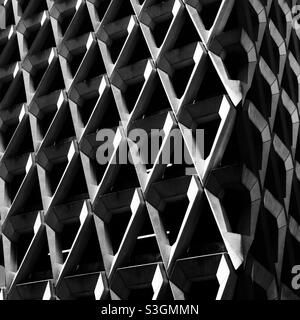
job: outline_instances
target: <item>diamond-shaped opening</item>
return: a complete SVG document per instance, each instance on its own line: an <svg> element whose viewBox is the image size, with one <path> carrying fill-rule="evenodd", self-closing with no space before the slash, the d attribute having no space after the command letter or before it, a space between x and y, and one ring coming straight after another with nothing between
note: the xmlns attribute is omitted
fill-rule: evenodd
<svg viewBox="0 0 300 320"><path fill-rule="evenodd" d="M144 219L137 237L135 242L132 248L130 248L130 253L125 260L119 267L125 267L135 265L139 265L158 262L161 261L161 257L156 238L150 219L148 214L145 210L143 213Z"/></svg>
<svg viewBox="0 0 300 320"><path fill-rule="evenodd" d="M10 150L10 157L15 156L16 158L19 154L20 155L34 151L32 139L31 129L30 126L29 119L27 119L23 125L23 126L19 132L18 130L18 135L14 140L13 148L11 149Z"/></svg>
<svg viewBox="0 0 300 320"><path fill-rule="evenodd" d="M116 21L129 16L134 15L134 12L131 4L130 1L122 1L121 5L119 6L118 7L114 16L113 21Z"/></svg>
<svg viewBox="0 0 300 320"><path fill-rule="evenodd" d="M113 253L116 254L119 248L125 233L127 227L131 217L132 213L130 209L125 210L127 211L123 211L119 213L112 214L110 221L107 223L107 227L110 237Z"/></svg>
<svg viewBox="0 0 300 320"><path fill-rule="evenodd" d="M282 88L287 92L289 96L292 100L295 105L299 104L298 103L299 85L299 83L297 77L294 72L291 68L289 63L287 60L285 67L281 84Z"/></svg>
<svg viewBox="0 0 300 320"><path fill-rule="evenodd" d="M211 301L216 299L217 294L219 287L219 283L216 277L215 276L210 279L206 279L201 281L192 281L192 282L188 290L185 294L186 299L188 300L207 301Z"/></svg>
<svg viewBox="0 0 300 320"><path fill-rule="evenodd" d="M170 147L171 151L170 156L170 160L168 164L166 163L168 159L168 149L163 149L163 158L160 157L160 163L165 164L164 170L159 178L159 180L171 179L186 176L190 171L194 175L196 172L191 157L184 140L183 137L180 138L182 142L180 143L178 139L171 137L170 142Z"/></svg>
<svg viewBox="0 0 300 320"><path fill-rule="evenodd" d="M281 100L280 98L276 115L274 127L274 131L278 136L283 143L287 146L292 146L293 138L293 125L291 120L291 116L283 105Z"/></svg>
<svg viewBox="0 0 300 320"><path fill-rule="evenodd" d="M11 85L13 81L13 78L9 78L11 79L6 79L1 81L0 84L0 102L4 96L5 96Z"/></svg>
<svg viewBox="0 0 300 320"><path fill-rule="evenodd" d="M96 182L98 186L102 180L103 177L108 165L108 162L107 165L100 165L95 159L91 159L91 157L89 160L90 162L92 174L96 179Z"/></svg>
<svg viewBox="0 0 300 320"><path fill-rule="evenodd" d="M243 1L235 1L235 2L230 15L225 26L224 31L223 29L224 32L232 30L241 30L245 20L244 21L244 16L243 12L245 9L241 6L240 2L245 2Z"/></svg>
<svg viewBox="0 0 300 320"><path fill-rule="evenodd" d="M94 223L91 223L91 228L86 235L87 239L86 244L82 249L82 251L77 258L78 259L71 272L70 275L77 275L103 271L104 267L99 243Z"/></svg>
<svg viewBox="0 0 300 320"><path fill-rule="evenodd" d="M43 137L45 136L50 126L50 125L54 118L57 112L57 109L52 109L54 110L50 110L46 113L42 115L42 118L38 120L38 125L41 133Z"/></svg>
<svg viewBox="0 0 300 320"><path fill-rule="evenodd" d="M180 229L189 204L188 196L183 195L175 199L166 199L166 203L164 208L160 214L165 231L169 240L170 245L174 244L177 238Z"/></svg>
<svg viewBox="0 0 300 320"><path fill-rule="evenodd" d="M190 79L195 64L191 61L188 63L183 65L179 65L175 66L174 71L171 78L172 83L175 93L178 98L182 97L187 87L188 82Z"/></svg>
<svg viewBox="0 0 300 320"><path fill-rule="evenodd" d="M63 160L63 161L56 163L54 163L48 176L48 180L50 185L51 193L54 194L60 181L65 170L67 166L68 162L68 160Z"/></svg>
<svg viewBox="0 0 300 320"><path fill-rule="evenodd" d="M24 197L21 199L22 203L20 207L19 212L24 212L24 213L28 212L32 212L36 211L43 210L43 206L42 202L40 189L37 171L35 170L31 178L31 182L28 186L28 193L35 196Z"/></svg>
<svg viewBox="0 0 300 320"><path fill-rule="evenodd" d="M267 28L265 32L261 47L260 52L261 55L268 64L272 71L275 75L278 74L279 70L279 66L280 56L278 47L271 36L270 33L269 29Z"/></svg>
<svg viewBox="0 0 300 320"><path fill-rule="evenodd" d="M200 12L200 16L203 23L207 31L208 30L212 27L212 26L215 20L220 7L222 3L222 0L212 0L208 1L200 1L200 2L202 5L201 11Z"/></svg>
<svg viewBox="0 0 300 320"><path fill-rule="evenodd" d="M186 176L188 171L186 170L192 168L194 168L189 165L185 164L179 165L181 164L176 164L170 163L165 169L162 175L159 180L172 179L174 178ZM195 173L196 175L196 171L194 171Z"/></svg>
<svg viewBox="0 0 300 320"><path fill-rule="evenodd" d="M63 203L77 201L81 200L88 199L88 192L86 184L86 182L83 170L81 161L78 160L76 168L74 169L73 170L71 178L67 188L64 189L63 199L58 203Z"/></svg>
<svg viewBox="0 0 300 320"><path fill-rule="evenodd" d="M23 278L21 283L33 282L38 281L48 280L53 278L51 264L49 251L46 233L45 234L44 232L42 237L39 241L39 248L38 250L30 262L28 261L30 263L31 267L27 274L26 274L25 278Z"/></svg>
<svg viewBox="0 0 300 320"><path fill-rule="evenodd" d="M171 23L173 19L173 16L171 11L169 11L168 14L161 15L157 17L152 19L150 28L155 42L156 46L159 47L161 46L165 38L170 27ZM174 3L174 0L169 0L167 1L156 1L152 2L152 5L145 10L148 11L152 11L154 7L159 8L158 12L163 10L164 12L163 7L167 5L167 3Z"/></svg>
<svg viewBox="0 0 300 320"><path fill-rule="evenodd" d="M94 31L93 26L91 22L90 16L87 8L85 4L83 7L79 9L81 11L77 14L76 18L76 22L72 23L72 28L70 34L68 34L68 37L73 38L78 37L87 33L92 32Z"/></svg>
<svg viewBox="0 0 300 320"><path fill-rule="evenodd" d="M176 38L176 40L173 46L171 47L174 49L181 48L190 44L196 42L200 41L200 37L195 27L188 14L186 13L182 19L184 21L180 31Z"/></svg>
<svg viewBox="0 0 300 320"><path fill-rule="evenodd" d="M200 117L198 124L197 122L197 125L196 130L203 130L204 132L204 157L205 159L209 156L218 131L220 126L221 120L219 114L215 114L215 116L208 119L204 119L202 122ZM193 130L194 139L197 131Z"/></svg>
<svg viewBox="0 0 300 320"><path fill-rule="evenodd" d="M135 301L148 301L152 299L154 293L150 282L146 285L141 286L143 287L134 288L136 289L131 289L128 297L127 298L128 300Z"/></svg>
<svg viewBox="0 0 300 320"><path fill-rule="evenodd" d="M124 164L120 165L117 165L119 170L116 178L112 184L112 186L110 190L110 192L115 192L128 189L135 188L140 186L134 166L129 164Z"/></svg>
<svg viewBox="0 0 300 320"><path fill-rule="evenodd" d="M223 60L226 67L226 69L231 79L235 79L240 80L244 82L247 82L248 78L248 57L246 52L240 42L239 42L229 46L227 46L225 50L226 50L226 55L224 60Z"/></svg>
<svg viewBox="0 0 300 320"><path fill-rule="evenodd" d="M134 127L144 130L144 131L147 136L136 137L133 140L137 145L139 149L138 151L140 159L145 166L147 170L150 170L153 166L157 157L158 153L161 148L164 137L165 139L165 134L163 131L163 127L166 121L167 113L151 117L144 118L133 122Z"/></svg>
<svg viewBox="0 0 300 320"><path fill-rule="evenodd" d="M102 20L108 8L110 3L111 3L111 0L100 0L95 3L95 7L97 11L100 22Z"/></svg>
<svg viewBox="0 0 300 320"><path fill-rule="evenodd" d="M142 60L150 58L151 56L150 52L144 38L140 29L138 29L135 40L134 47L134 48L130 57L127 63L125 64L129 65L133 64Z"/></svg>
<svg viewBox="0 0 300 320"><path fill-rule="evenodd" d="M250 252L253 256L256 259L268 270L272 273L275 273L275 264L278 260L278 234L277 221L275 217L273 217L271 213L266 210L267 209L261 208L260 212L258 217L254 240L250 249Z"/></svg>
<svg viewBox="0 0 300 320"><path fill-rule="evenodd" d="M63 257L63 261L65 262L69 254L74 241L80 226L80 222L81 221L77 220L64 225L61 233L57 235L60 243L60 247L62 251Z"/></svg>
<svg viewBox="0 0 300 320"><path fill-rule="evenodd" d="M16 117L13 122L7 123L5 125L5 129L2 129L1 132L1 136L3 143L4 148L6 148L8 145L19 123L18 119Z"/></svg>
<svg viewBox="0 0 300 320"><path fill-rule="evenodd" d="M166 20L159 21L156 23L154 25L152 29L152 34L153 36L157 47L160 47L162 44L170 27L173 17L171 14L170 16L168 16Z"/></svg>
<svg viewBox="0 0 300 320"><path fill-rule="evenodd" d="M144 85L144 79L137 79L136 81L128 83L124 92L123 93L124 98L126 102L126 106L128 110L129 114L130 113L132 112L134 108L138 98Z"/></svg>
<svg viewBox="0 0 300 320"><path fill-rule="evenodd" d="M257 69L253 78L251 89L248 91L247 95L247 99L251 101L262 115L267 119L271 116L272 98L272 93L269 85L262 75L260 74L259 69Z"/></svg>
<svg viewBox="0 0 300 320"><path fill-rule="evenodd" d="M24 13L26 9L30 2L30 1L23 0L19 0L18 3L21 9L22 13Z"/></svg>
<svg viewBox="0 0 300 320"><path fill-rule="evenodd" d="M86 125L94 109L99 98L99 94L96 94L96 96L89 97L85 99L82 99L83 101L81 105L77 107L82 121L84 125Z"/></svg>
<svg viewBox="0 0 300 320"><path fill-rule="evenodd" d="M118 127L119 126L120 118L116 104L115 100L112 93L111 88L108 93L108 96L104 103L100 105L100 108L106 108L104 115L100 122L96 124L97 128L95 126L94 130L101 128L110 128L114 129Z"/></svg>
<svg viewBox="0 0 300 320"><path fill-rule="evenodd" d="M34 90L36 90L37 89L45 73L48 68L48 64L43 64L36 68L35 68L31 74L32 84L33 82Z"/></svg>
<svg viewBox="0 0 300 320"><path fill-rule="evenodd" d="M0 62L0 66L1 68L14 63L21 60L19 50L18 44L17 37L13 35L11 39L7 42L6 40L2 42L1 40L0 45L0 51L2 54L2 52L7 45L10 49L9 52L11 53L4 56L2 55Z"/></svg>
<svg viewBox="0 0 300 320"><path fill-rule="evenodd" d="M15 105L24 103L27 101L25 89L23 78L24 77L20 77L17 81L17 83L15 89L18 94L13 96L11 101L10 104L11 105Z"/></svg>
<svg viewBox="0 0 300 320"><path fill-rule="evenodd" d="M169 111L171 111L171 107L169 102L165 91L160 80L159 79L157 75L156 78L155 83L153 87L153 92L143 116L141 117L145 118L152 115Z"/></svg>
<svg viewBox="0 0 300 320"><path fill-rule="evenodd" d="M43 51L52 48L56 46L54 37L53 32L50 21L48 21L43 32L43 36L39 43L39 51Z"/></svg>
<svg viewBox="0 0 300 320"><path fill-rule="evenodd" d="M227 94L227 93L219 76L210 58L207 58L206 63L206 69L204 77L200 85L195 99L194 102L196 102L204 100L222 95Z"/></svg>
<svg viewBox="0 0 300 320"><path fill-rule="evenodd" d="M43 11L48 10L47 4L45 0L40 1L28 0L30 1L22 0L24 1L19 1L23 15L24 18L28 18L33 16ZM27 8L29 8L28 9L25 16L24 13Z"/></svg>
<svg viewBox="0 0 300 320"><path fill-rule="evenodd" d="M89 80L99 76L106 73L106 70L104 64L98 45L94 45L96 46L92 49L92 54L93 52L90 62L89 60L89 65L84 76L82 80L89 81Z"/></svg>
<svg viewBox="0 0 300 320"><path fill-rule="evenodd" d="M26 232L20 234L18 239L16 243L15 244L15 250L16 260L18 268L20 267L21 263L22 262L32 240L34 235L34 232L32 228L30 231Z"/></svg>
<svg viewBox="0 0 300 320"><path fill-rule="evenodd" d="M161 148L163 140L163 138L161 135L157 134L155 136L154 132L151 132L151 133L148 137L147 141L148 145L147 157L145 157L142 153L141 155L146 164L146 169L149 170L153 168L154 163ZM155 149L154 145L157 145L157 150L156 150ZM155 153L154 152L154 151L157 151Z"/></svg>
<svg viewBox="0 0 300 320"><path fill-rule="evenodd" d="M72 9L67 10L61 14L59 18L59 22L61 29L62 35L64 35L68 28L73 18L76 11L75 7L70 8Z"/></svg>
<svg viewBox="0 0 300 320"><path fill-rule="evenodd" d="M9 198L11 201L12 203L14 199L25 177L26 173L24 167L24 171L20 173L17 173L13 174L13 176L10 182L7 182L7 190Z"/></svg>
<svg viewBox="0 0 300 320"><path fill-rule="evenodd" d="M40 93L41 96L49 94L54 91L59 90L65 89L65 85L60 66L58 59L57 59L52 67L51 74L48 74L47 79L47 85L43 91L41 92Z"/></svg>
<svg viewBox="0 0 300 320"><path fill-rule="evenodd" d="M269 190L277 200L282 201L282 200L286 195L286 171L284 163L282 160L275 151L273 147L272 147L270 151L269 159L268 164L265 180L265 188ZM273 173L276 172L276 174Z"/></svg>
<svg viewBox="0 0 300 320"><path fill-rule="evenodd" d="M111 57L113 63L115 63L118 58L125 43L127 36L127 34L123 33L124 34L121 34L117 37L113 37L115 38L111 39L111 42L109 46L109 50Z"/></svg>
<svg viewBox="0 0 300 320"><path fill-rule="evenodd" d="M248 119L244 122L242 122L241 117L241 113L238 112L237 120L234 125L232 133L224 153L220 162L220 166L234 165L238 165L244 163L250 164L250 168L254 167L260 169L261 164L262 144L261 140L261 136L259 132L248 120ZM246 149L241 147L244 146L246 137L247 137L248 148Z"/></svg>
<svg viewBox="0 0 300 320"><path fill-rule="evenodd" d="M73 77L74 77L78 70L81 64L86 53L86 47L84 47L83 50L77 51L72 53L72 58L68 61L69 63L70 70Z"/></svg>
<svg viewBox="0 0 300 320"><path fill-rule="evenodd" d="M27 29L24 35L27 45L28 49L30 49L39 32L40 32L40 25L36 24L38 25L34 25Z"/></svg>
<svg viewBox="0 0 300 320"><path fill-rule="evenodd" d="M199 209L199 219L196 226L192 237L188 247L186 251L185 257L192 257L210 254L214 254L218 253L227 252L225 245L219 230L207 199L205 196L202 200L201 205Z"/></svg>
<svg viewBox="0 0 300 320"><path fill-rule="evenodd" d="M53 141L54 142L57 144L70 139L71 138L75 137L75 133L74 126L71 116L69 108L69 106L67 106L66 111L64 117L65 117L64 124L55 134L55 138L54 136Z"/></svg>
<svg viewBox="0 0 300 320"><path fill-rule="evenodd" d="M248 189L241 183L237 184L227 185L224 188L224 193L222 199L222 203L226 212L226 215L229 221L231 228L232 232L242 234L249 234L250 230L248 230L249 228L251 213L251 198Z"/></svg>

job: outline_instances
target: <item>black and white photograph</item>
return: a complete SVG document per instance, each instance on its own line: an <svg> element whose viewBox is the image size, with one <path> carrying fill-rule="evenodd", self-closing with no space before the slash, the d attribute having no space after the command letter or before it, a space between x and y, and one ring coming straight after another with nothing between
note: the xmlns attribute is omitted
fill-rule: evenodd
<svg viewBox="0 0 300 320"><path fill-rule="evenodd" d="M86 319L177 318L201 319L206 305L213 310L225 305L220 301L265 301L300 300L300 0L0 0L0 301L0 318L2 307L17 313L19 305L25 320L38 308L40 317L62 307L72 320L83 310Z"/></svg>

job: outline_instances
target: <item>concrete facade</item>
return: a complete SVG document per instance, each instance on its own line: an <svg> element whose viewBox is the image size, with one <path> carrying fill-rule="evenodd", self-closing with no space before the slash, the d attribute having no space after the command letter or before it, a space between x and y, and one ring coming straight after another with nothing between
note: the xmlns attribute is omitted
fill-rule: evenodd
<svg viewBox="0 0 300 320"><path fill-rule="evenodd" d="M293 288L293 268L300 263L300 146L299 133L300 91L300 31L296 29L293 13L297 0L89 0L0 0L0 299L56 300L83 299L110 300L227 300L260 299L275 300L300 299L300 292ZM152 165L143 165L128 132L135 129L143 129L150 138L152 129L162 130L161 142ZM191 161L190 165L174 163L164 164L158 161L170 142L173 129L179 129ZM96 135L103 129L112 129L116 132L110 162L101 166L97 160L97 151L101 144ZM200 152L194 135L186 135L187 129L204 131L204 152ZM134 162L127 164L114 163L125 147ZM194 149L201 156L196 161Z"/></svg>

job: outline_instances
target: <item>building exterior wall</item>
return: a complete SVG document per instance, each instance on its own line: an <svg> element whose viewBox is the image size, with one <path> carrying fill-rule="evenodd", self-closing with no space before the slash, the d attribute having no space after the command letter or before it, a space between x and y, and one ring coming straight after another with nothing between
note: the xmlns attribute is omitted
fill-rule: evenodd
<svg viewBox="0 0 300 320"><path fill-rule="evenodd" d="M297 274L300 270L300 191L299 94L300 56L297 0L74 0L64 1L42 0L6 0L0 2L0 299L22 299L171 300L186 300L299 299L300 294Z"/></svg>

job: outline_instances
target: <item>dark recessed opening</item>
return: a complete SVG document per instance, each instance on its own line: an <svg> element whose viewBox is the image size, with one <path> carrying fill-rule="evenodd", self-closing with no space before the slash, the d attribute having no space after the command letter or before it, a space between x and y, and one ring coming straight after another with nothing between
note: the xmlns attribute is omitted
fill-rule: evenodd
<svg viewBox="0 0 300 320"><path fill-rule="evenodd" d="M186 296L189 300L206 301L211 301L216 299L217 293L220 285L216 277L212 277L214 278L202 281L193 281L188 292L187 291Z"/></svg>
<svg viewBox="0 0 300 320"><path fill-rule="evenodd" d="M59 20L62 33L62 35L64 35L68 28L71 22L76 11L76 9L74 8L71 9L65 12L61 15Z"/></svg>
<svg viewBox="0 0 300 320"><path fill-rule="evenodd" d="M40 246L39 251L34 258L34 262L33 266L27 275L23 280L22 283L47 280L52 279L53 275L52 276L52 271L49 252L47 238L45 233L39 243Z"/></svg>
<svg viewBox="0 0 300 320"><path fill-rule="evenodd" d="M251 230L244 230L244 225L246 225L251 215L250 213L251 209L251 198L248 190L245 186L241 184L237 185L232 185L225 188L225 193L222 200L222 203L226 212L226 215L229 220L230 225L233 233L237 233L244 234Z"/></svg>
<svg viewBox="0 0 300 320"><path fill-rule="evenodd" d="M120 37L118 37L111 39L111 43L109 47L109 51L111 56L112 61L114 64L117 60L119 56L124 45L125 41L127 37L127 34L124 34Z"/></svg>
<svg viewBox="0 0 300 320"><path fill-rule="evenodd" d="M232 46L226 48L226 56L224 60L224 63L226 67L226 69L231 79L239 80L244 82L246 83L248 79L248 59L247 54L244 49L240 43L235 43L237 44L231 45Z"/></svg>
<svg viewBox="0 0 300 320"><path fill-rule="evenodd" d="M72 58L70 62L69 60L69 64L72 76L74 77L78 70L81 64L86 53L86 50L79 52L72 56Z"/></svg>
<svg viewBox="0 0 300 320"><path fill-rule="evenodd" d="M41 133L43 137L45 136L48 130L51 123L52 122L57 111L56 109L54 110L53 110L44 115L42 119L38 121L39 126L40 130Z"/></svg>
<svg viewBox="0 0 300 320"><path fill-rule="evenodd" d="M53 164L51 171L48 176L49 178L51 193L54 194L65 170L68 163L67 160L61 161L63 162Z"/></svg>
<svg viewBox="0 0 300 320"><path fill-rule="evenodd" d="M207 58L206 62L207 68L203 79L200 85L195 101L200 101L208 99L213 97L217 97L221 95L227 94L227 93L222 83L222 82L217 73L215 67L214 67L210 58Z"/></svg>
<svg viewBox="0 0 300 320"><path fill-rule="evenodd" d="M152 298L154 293L151 285L148 286L143 288L133 289L130 290L130 293L127 299L129 300L136 301L150 301Z"/></svg>
<svg viewBox="0 0 300 320"><path fill-rule="evenodd" d="M184 218L189 202L188 198L185 195L184 197L179 199L168 201L167 202L164 209L161 213L160 215L166 232L171 246L172 245L174 244L176 240Z"/></svg>
<svg viewBox="0 0 300 320"><path fill-rule="evenodd" d="M170 15L163 20L162 21L154 22L154 25L151 30L152 32L153 37L155 41L156 46L159 47L161 46L166 36L172 21L173 17L174 16Z"/></svg>
<svg viewBox="0 0 300 320"><path fill-rule="evenodd" d="M20 235L16 244L16 254L17 266L20 267L20 265L24 257L26 252L28 249L34 235L33 229L31 232L25 233L20 234Z"/></svg>
<svg viewBox="0 0 300 320"><path fill-rule="evenodd" d="M210 206L206 197L205 196L199 208L199 219L196 226L194 231L189 245L186 252L186 257L190 257L227 252L226 248L217 225L213 214L211 210Z"/></svg>
<svg viewBox="0 0 300 320"><path fill-rule="evenodd" d="M65 261L68 255L76 236L78 231L80 227L80 223L79 219L75 221L74 221L71 223L65 224L62 231L59 235L59 237L61 249L63 251L63 255L64 261Z"/></svg>
<svg viewBox="0 0 300 320"><path fill-rule="evenodd" d="M73 275L86 274L90 273L103 271L104 267L101 252L97 235L96 230L94 223L91 224L91 229L87 237L89 237L87 244L83 250L82 254L80 256L78 263L74 266L74 270L70 273Z"/></svg>
<svg viewBox="0 0 300 320"><path fill-rule="evenodd" d="M7 189L9 197L11 201L11 203L14 199L25 177L26 173L27 172L23 172L23 173L16 175L13 176L12 180L8 183L8 187Z"/></svg>
<svg viewBox="0 0 300 320"><path fill-rule="evenodd" d="M45 66L38 68L40 69L35 70L35 72L31 75L33 84L34 85L34 89L35 91L38 87L48 67L48 65L45 65Z"/></svg>
<svg viewBox="0 0 300 320"><path fill-rule="evenodd" d="M95 3L95 7L97 11L99 18L100 22L102 20L108 8L111 1L112 0L100 0Z"/></svg>
<svg viewBox="0 0 300 320"><path fill-rule="evenodd" d="M215 20L221 4L223 2L220 0L213 0L209 2L208 2L201 8L200 15L202 21L207 31L208 30L212 27L212 26Z"/></svg>
<svg viewBox="0 0 300 320"><path fill-rule="evenodd" d="M126 106L128 110L129 113L131 113L134 108L137 101L139 95L144 84L144 81L140 81L132 84L129 84L126 89L123 93L124 98L126 102Z"/></svg>
<svg viewBox="0 0 300 320"><path fill-rule="evenodd" d="M175 68L174 72L172 76L172 83L175 93L178 98L181 98L185 91L187 87L188 82L190 79L194 66L194 64L191 64L181 68Z"/></svg>
<svg viewBox="0 0 300 320"><path fill-rule="evenodd" d="M97 94L97 96L87 99L85 99L82 105L78 107L79 112L84 125L84 127L87 123L96 105L96 103L98 100L99 96Z"/></svg>
<svg viewBox="0 0 300 320"><path fill-rule="evenodd" d="M110 236L111 243L114 255L115 254L116 254L118 250L125 233L127 227L131 217L132 213L129 209L128 211L115 214L112 215L111 219L107 225Z"/></svg>
<svg viewBox="0 0 300 320"><path fill-rule="evenodd" d="M218 131L220 126L221 120L217 114L215 118L216 119L211 119L211 121L203 122L204 123L199 123L196 129L196 130L200 130L200 129L204 130L204 155L205 159L209 156ZM193 132L194 136L195 139L195 132Z"/></svg>

